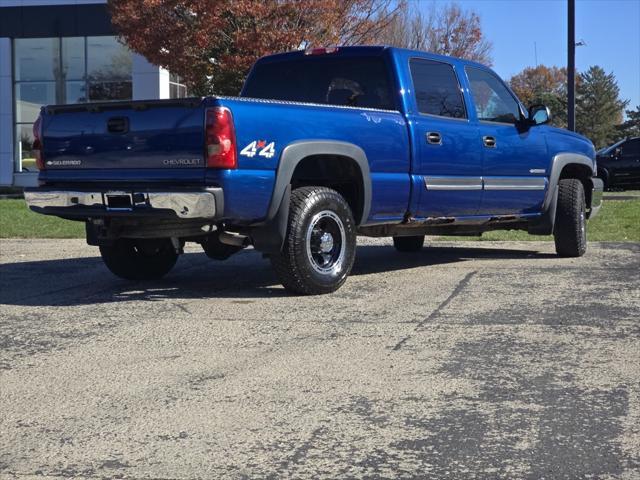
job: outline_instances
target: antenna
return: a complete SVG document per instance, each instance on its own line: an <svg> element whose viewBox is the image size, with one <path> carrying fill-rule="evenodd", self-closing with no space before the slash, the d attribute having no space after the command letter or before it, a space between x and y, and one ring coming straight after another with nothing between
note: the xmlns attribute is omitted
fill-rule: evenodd
<svg viewBox="0 0 640 480"><path fill-rule="evenodd" d="M538 65L537 46L537 42L534 41L534 54L536 68Z"/></svg>

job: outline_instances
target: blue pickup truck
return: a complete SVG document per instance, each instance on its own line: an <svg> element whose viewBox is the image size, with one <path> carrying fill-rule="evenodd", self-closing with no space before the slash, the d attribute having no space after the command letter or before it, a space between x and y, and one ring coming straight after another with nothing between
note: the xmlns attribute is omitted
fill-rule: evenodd
<svg viewBox="0 0 640 480"><path fill-rule="evenodd" d="M250 245L268 257L284 287L301 295L333 292L345 282L354 262L357 235L391 238L400 253L421 250L425 235L477 235L489 230L518 229L534 234L553 234L558 255L578 257L586 251L586 220L596 214L601 204L602 182L596 178L595 150L588 138L547 125L550 111L542 104L526 109L509 88L491 69L477 63L423 52L384 47L344 47L312 49L263 57L253 67L239 96L45 106L34 128L40 186L24 191L29 207L36 212L85 222L88 244L99 246L104 263L115 275L132 280L159 278L171 270L186 241L199 243L210 258L221 260Z"/></svg>

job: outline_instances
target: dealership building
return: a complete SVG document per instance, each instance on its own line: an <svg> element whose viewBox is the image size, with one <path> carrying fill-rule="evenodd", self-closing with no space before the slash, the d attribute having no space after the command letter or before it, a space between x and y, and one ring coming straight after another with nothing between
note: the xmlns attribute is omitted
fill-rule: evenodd
<svg viewBox="0 0 640 480"><path fill-rule="evenodd" d="M151 64L143 57L130 51L117 41L105 0L0 0L0 186L34 186L37 181L37 170L31 148L33 140L32 127L42 105L126 100L176 98L186 96L186 89L177 76L172 75L166 70Z"/></svg>

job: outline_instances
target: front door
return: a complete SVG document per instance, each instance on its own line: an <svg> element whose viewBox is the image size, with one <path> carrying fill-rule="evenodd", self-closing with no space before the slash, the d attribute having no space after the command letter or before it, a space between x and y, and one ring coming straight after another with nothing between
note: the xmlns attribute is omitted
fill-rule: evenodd
<svg viewBox="0 0 640 480"><path fill-rule="evenodd" d="M414 217L458 217L476 214L480 204L482 192L482 154L480 146L477 142L478 128L469 122L455 66L449 63L421 58L411 58L410 65L415 102L415 112L408 116L412 126L412 138L414 153L412 169Z"/></svg>
<svg viewBox="0 0 640 480"><path fill-rule="evenodd" d="M483 215L526 214L540 213L548 183L549 165L548 151L544 134L546 126L532 126L525 129L520 121L520 108L518 102L500 79L488 69L466 66L466 72L478 121L479 136L477 140L483 150L483 194L480 210Z"/></svg>
<svg viewBox="0 0 640 480"><path fill-rule="evenodd" d="M636 138L625 141L620 147L620 152L616 163L616 167L613 171L615 185L631 185L640 184L640 138Z"/></svg>

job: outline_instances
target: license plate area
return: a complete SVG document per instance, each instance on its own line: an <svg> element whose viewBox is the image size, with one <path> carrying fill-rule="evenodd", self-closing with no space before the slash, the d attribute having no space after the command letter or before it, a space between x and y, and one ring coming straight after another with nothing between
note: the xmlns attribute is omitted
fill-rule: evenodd
<svg viewBox="0 0 640 480"><path fill-rule="evenodd" d="M108 211L133 211L133 196L131 193L123 192L108 192L104 194L104 205Z"/></svg>

